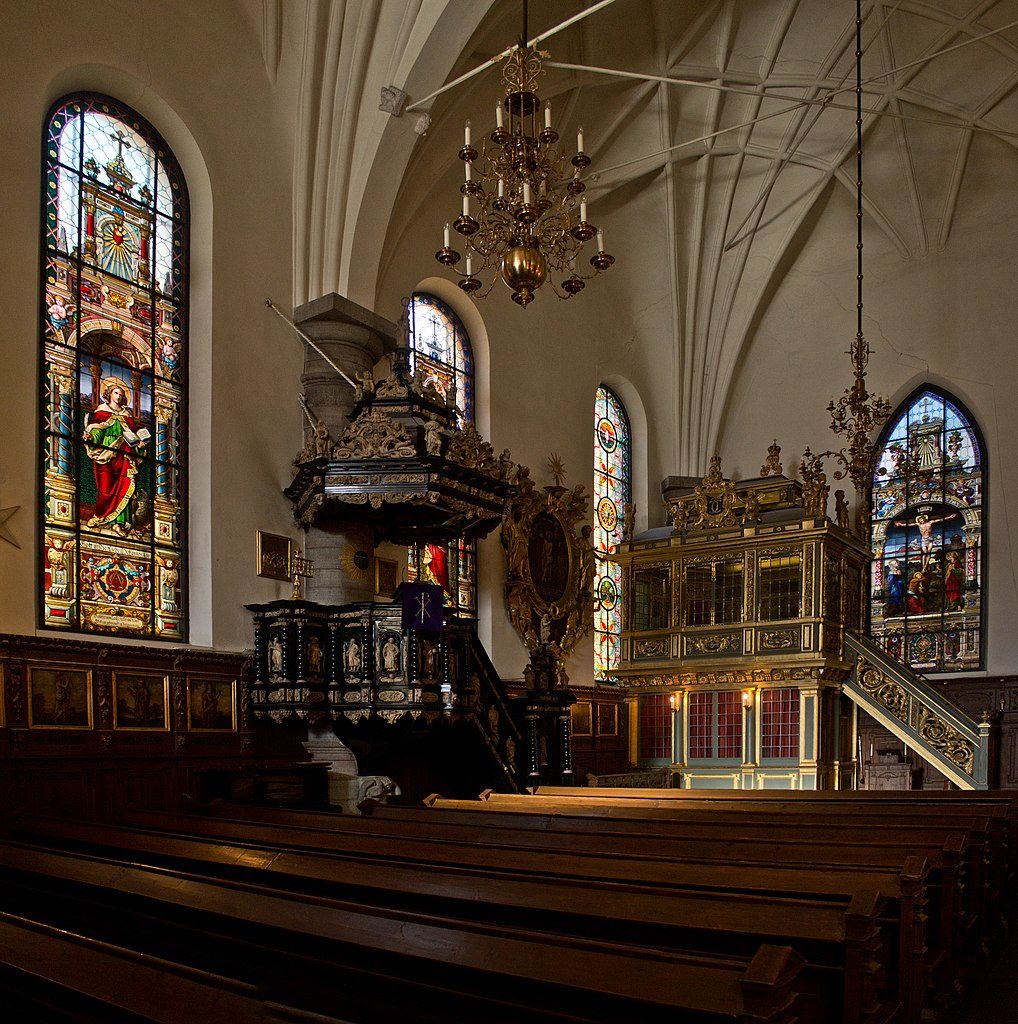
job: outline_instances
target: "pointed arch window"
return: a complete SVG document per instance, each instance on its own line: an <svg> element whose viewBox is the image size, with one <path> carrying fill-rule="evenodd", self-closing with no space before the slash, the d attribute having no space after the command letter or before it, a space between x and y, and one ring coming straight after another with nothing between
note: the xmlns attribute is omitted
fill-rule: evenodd
<svg viewBox="0 0 1018 1024"><path fill-rule="evenodd" d="M983 667L983 544L985 456L983 443L975 422L958 400L940 389L924 385L898 408L888 427L873 482L871 540L873 555L870 632L893 656L922 672L953 672Z"/></svg>
<svg viewBox="0 0 1018 1024"><path fill-rule="evenodd" d="M595 515L593 541L597 563L594 618L594 660L595 680L610 680L619 667L622 621L621 609L622 575L620 566L608 559L622 539L625 506L632 501L631 431L629 418L622 402L612 390L602 385L596 392L594 414L594 499Z"/></svg>
<svg viewBox="0 0 1018 1024"><path fill-rule="evenodd" d="M186 640L186 394L189 219L187 189L176 159L154 128L134 111L110 97L81 93L62 98L49 110L44 131L41 320L41 504L40 615L44 627L176 641Z"/></svg>
<svg viewBox="0 0 1018 1024"><path fill-rule="evenodd" d="M411 372L423 371L425 382L431 383L446 399L453 388L460 427L474 424L474 371L473 352L469 337L460 319L450 307L435 296L425 293L414 293L409 306ZM461 540L446 545L426 544L416 546L408 550L408 579L440 584L445 592L447 607L458 615L472 617L476 615L476 542Z"/></svg>

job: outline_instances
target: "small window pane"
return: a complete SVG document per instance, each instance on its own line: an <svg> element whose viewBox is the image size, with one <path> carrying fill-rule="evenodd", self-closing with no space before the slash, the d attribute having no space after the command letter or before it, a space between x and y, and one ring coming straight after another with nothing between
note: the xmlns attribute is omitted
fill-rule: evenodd
<svg viewBox="0 0 1018 1024"><path fill-rule="evenodd" d="M639 713L640 759L672 759L672 712L668 694L650 694L639 697Z"/></svg>
<svg viewBox="0 0 1018 1024"><path fill-rule="evenodd" d="M766 759L796 759L799 754L799 735L800 713L799 691L794 688L763 689L761 696L761 733L762 757Z"/></svg>

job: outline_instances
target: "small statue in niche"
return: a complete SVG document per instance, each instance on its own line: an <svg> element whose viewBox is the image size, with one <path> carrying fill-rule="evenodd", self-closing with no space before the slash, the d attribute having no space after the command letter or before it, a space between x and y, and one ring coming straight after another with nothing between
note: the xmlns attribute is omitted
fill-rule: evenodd
<svg viewBox="0 0 1018 1024"><path fill-rule="evenodd" d="M843 489L839 489L835 491L835 517L836 525L847 532L850 528L849 506Z"/></svg>
<svg viewBox="0 0 1018 1024"><path fill-rule="evenodd" d="M533 690L534 688L535 677L533 668L528 664L523 671L523 679L527 690Z"/></svg>
<svg viewBox="0 0 1018 1024"><path fill-rule="evenodd" d="M323 421L318 420L314 429L313 450L315 458L328 458L331 448L331 439L328 428Z"/></svg>
<svg viewBox="0 0 1018 1024"><path fill-rule="evenodd" d="M400 647L398 642L392 635L388 635L381 648L382 661L384 670L390 673L397 672L399 669Z"/></svg>
<svg viewBox="0 0 1018 1024"><path fill-rule="evenodd" d="M632 542L635 530L635 519L636 509L634 504L630 503L625 503L624 508L623 531L623 539L627 542Z"/></svg>
<svg viewBox="0 0 1018 1024"><path fill-rule="evenodd" d="M360 646L355 638L347 642L344 653L344 659L347 673L354 676L360 672L362 664Z"/></svg>
<svg viewBox="0 0 1018 1024"><path fill-rule="evenodd" d="M512 737L507 737L505 743L505 749L506 759L510 767L514 767L516 758L516 748Z"/></svg>
<svg viewBox="0 0 1018 1024"><path fill-rule="evenodd" d="M498 459L498 471L499 479L504 480L509 480L512 473L512 458L509 449L503 449Z"/></svg>
<svg viewBox="0 0 1018 1024"><path fill-rule="evenodd" d="M436 650L434 644L425 639L422 643L421 658L423 674L424 678L434 678L435 666Z"/></svg>
<svg viewBox="0 0 1018 1024"><path fill-rule="evenodd" d="M780 459L781 448L775 439L768 448L768 453L764 463L761 468L760 476L765 477L770 475L783 476L783 468Z"/></svg>
<svg viewBox="0 0 1018 1024"><path fill-rule="evenodd" d="M355 401L359 401L363 398L373 394L375 389L375 384L373 374L369 371L365 370L355 374L356 383L354 389L354 395Z"/></svg>
<svg viewBox="0 0 1018 1024"><path fill-rule="evenodd" d="M441 426L437 419L433 418L429 418L425 425L425 444L426 450L429 455L437 456L441 454L442 441Z"/></svg>
<svg viewBox="0 0 1018 1024"><path fill-rule="evenodd" d="M674 505L672 509L673 532L681 532L685 530L687 525L687 509L685 503L679 502Z"/></svg>
<svg viewBox="0 0 1018 1024"><path fill-rule="evenodd" d="M743 525L758 522L760 514L760 500L757 492L751 491L746 495L742 519Z"/></svg>
<svg viewBox="0 0 1018 1024"><path fill-rule="evenodd" d="M829 491L826 474L823 468L823 457L812 453L808 446L803 453L799 468L800 475L803 485L803 506L806 517L817 519L826 517Z"/></svg>
<svg viewBox="0 0 1018 1024"><path fill-rule="evenodd" d="M498 710L493 707L489 707L487 713L489 728L496 743L498 742L499 736L499 724L500 720Z"/></svg>
<svg viewBox="0 0 1018 1024"><path fill-rule="evenodd" d="M270 642L268 650L269 658L269 670L270 676L278 676L283 674L283 659L284 655L283 646L278 636L274 636Z"/></svg>
<svg viewBox="0 0 1018 1024"><path fill-rule="evenodd" d="M320 675L322 671L324 656L323 648L317 636L312 636L309 642L308 653L308 664L309 670L312 675Z"/></svg>
<svg viewBox="0 0 1018 1024"><path fill-rule="evenodd" d="M541 617L540 624L539 637L541 646L548 646L551 642L551 620L550 615L546 614Z"/></svg>

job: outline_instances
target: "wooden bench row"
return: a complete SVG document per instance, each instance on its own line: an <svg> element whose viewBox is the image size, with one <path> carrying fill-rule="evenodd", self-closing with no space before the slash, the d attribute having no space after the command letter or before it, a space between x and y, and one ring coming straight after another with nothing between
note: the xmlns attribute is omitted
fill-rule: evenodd
<svg viewBox="0 0 1018 1024"><path fill-rule="evenodd" d="M5 913L43 913L41 925L66 931L84 942L103 942L254 987L263 1002L350 1021L431 1020L738 1021L775 1024L806 1020L791 1009L802 961L790 948L757 941L751 955L697 955L658 945L596 937L564 899L547 910L548 886L516 876L409 869L405 861L344 860L333 853L285 850L268 844L234 843L192 835L39 820L17 825L0 845L0 905ZM642 925L647 936L682 924L636 890L617 894L613 911L630 902L629 926ZM122 993L109 997L117 1007L139 1012ZM12 969L14 957L0 949L0 960Z"/></svg>
<svg viewBox="0 0 1018 1024"><path fill-rule="evenodd" d="M817 857L818 864L843 855L850 843L860 842L864 858L867 841L898 847L898 860L907 849L923 854L922 842L938 844L929 857L934 876L940 870L939 888L934 884L928 889L935 928L923 938L921 931L901 930L897 961L907 1019L918 1020L922 1011L938 1004L926 1001L926 981L932 982L941 1007L951 993L948 989L1000 930L1001 892L989 884L994 876L999 884L1008 876L1005 868L1010 822L1010 801L984 801L976 808L954 801L896 809L889 804L848 801L829 807L822 801L801 801L792 808L769 802L770 811L747 815L739 813L743 806L674 803L652 791L635 790L632 798L594 790L574 799L571 792L546 791L536 797L487 794L483 803L429 798L430 815L440 814L447 823L486 816L490 831L530 828L590 832L613 842L620 831L643 835L646 842L661 844L680 834L713 854L722 846L759 843L772 855L781 856L775 845L781 841L829 849ZM376 816L404 815L403 810L377 808ZM888 854L874 845L872 864ZM746 857L741 848L730 856Z"/></svg>

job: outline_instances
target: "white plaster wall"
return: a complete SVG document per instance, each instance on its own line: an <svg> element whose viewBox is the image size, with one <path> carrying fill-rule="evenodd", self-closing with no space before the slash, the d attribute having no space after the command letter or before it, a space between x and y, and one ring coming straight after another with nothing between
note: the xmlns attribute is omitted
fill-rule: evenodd
<svg viewBox="0 0 1018 1024"><path fill-rule="evenodd" d="M254 576L255 529L295 534L282 490L301 429L295 397L302 359L300 348L262 304L269 294L285 309L291 301L292 88L299 50L286 46L275 87L270 84L260 41L242 8L224 0L203 4L198 18L193 0L89 0L36 0L32 3L0 1L5 69L0 81L3 139L0 149L0 304L5 318L0 350L6 399L0 406L0 506L22 505L10 524L21 549L0 543L0 630L27 633L36 631L38 467L37 463L40 159L43 118L54 99L78 88L106 92L134 107L164 135L186 172L193 206L191 445L191 642L239 650L249 644L249 624L243 603L281 597L286 587ZM287 5L283 33L299 36L300 5Z"/></svg>
<svg viewBox="0 0 1018 1024"><path fill-rule="evenodd" d="M564 458L569 486L581 481L590 491L593 481L593 400L597 386L605 381L628 397L636 434L643 435L635 481L637 506L653 526L664 522L659 481L674 470L672 439L675 418L669 294L667 262L652 257L667 244L658 212L661 192L652 187L632 189L624 198L624 212L613 205L598 214L611 239L630 216L645 227L640 251L628 252L609 273L589 283L581 295L563 303L546 285L527 309L518 308L500 281L486 299L476 301L463 295L461 301L474 306L484 323L488 339L490 440L497 450L508 446L515 460L530 466L539 484L552 483L546 461L553 452ZM441 243L442 225L458 195L454 168L431 188L425 204L404 220L398 213L389 231L397 236L378 285L377 312L392 319L398 315L400 298L426 277L447 276L432 256ZM520 677L527 655L504 610L505 562L497 531L479 545L480 633L491 638L489 652L498 670L507 678ZM589 637L578 646L566 668L576 684L593 682L593 640ZM429 139L418 145L438 144Z"/></svg>
<svg viewBox="0 0 1018 1024"><path fill-rule="evenodd" d="M1018 660L1018 592L1012 536L1018 525L1018 467L1014 447L1014 424L1018 419L1018 359L1015 324L1018 319L1015 267L1018 256L1018 158L999 142L976 143L946 249L905 260L875 225L867 224L865 256L865 334L873 350L868 380L871 390L889 397L894 407L922 382L933 382L956 394L973 413L986 441L988 470L985 600L988 618L986 669L991 673L1012 673ZM719 447L728 474L755 475L773 436L781 443L786 475L792 473L806 444L815 451L835 446L825 405L852 381L846 349L855 332L854 199L840 188L828 196L811 233L803 240L743 352L727 405Z"/></svg>

